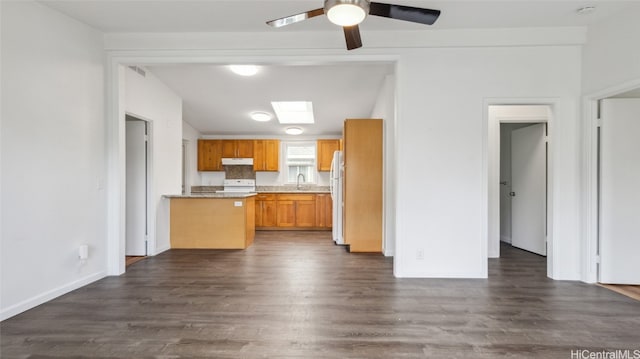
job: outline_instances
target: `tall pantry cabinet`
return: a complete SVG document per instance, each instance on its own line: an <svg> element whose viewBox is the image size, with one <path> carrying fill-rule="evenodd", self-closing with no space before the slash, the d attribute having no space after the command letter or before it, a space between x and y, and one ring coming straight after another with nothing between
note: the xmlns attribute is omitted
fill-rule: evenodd
<svg viewBox="0 0 640 359"><path fill-rule="evenodd" d="M343 233L345 244L348 244L351 252L382 252L382 222L383 210L382 206L383 194L383 119L346 119L344 125L343 139L344 157L344 188Z"/></svg>

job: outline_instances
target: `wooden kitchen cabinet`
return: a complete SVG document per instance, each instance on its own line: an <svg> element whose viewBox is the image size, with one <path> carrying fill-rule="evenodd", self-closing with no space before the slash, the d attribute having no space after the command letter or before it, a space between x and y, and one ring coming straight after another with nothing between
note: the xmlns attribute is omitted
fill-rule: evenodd
<svg viewBox="0 0 640 359"><path fill-rule="evenodd" d="M222 140L214 140L198 139L198 171L222 171L223 167L221 162L222 154Z"/></svg>
<svg viewBox="0 0 640 359"><path fill-rule="evenodd" d="M171 248L196 248L219 249L245 249L253 243L255 235L255 197L222 198L214 198L180 197L170 198L170 240Z"/></svg>
<svg viewBox="0 0 640 359"><path fill-rule="evenodd" d="M310 230L327 230L331 229L332 223L332 202L329 194L321 193L259 193L256 197L256 228L263 230L297 230L301 229Z"/></svg>
<svg viewBox="0 0 640 359"><path fill-rule="evenodd" d="M321 140L317 140L317 171L330 171L331 164L333 157L334 152L341 149L341 139L323 139Z"/></svg>
<svg viewBox="0 0 640 359"><path fill-rule="evenodd" d="M253 140L222 140L222 158L253 158L253 154L254 150L253 146L254 142Z"/></svg>
<svg viewBox="0 0 640 359"><path fill-rule="evenodd" d="M333 212L331 194L316 194L316 227L325 228L332 228L332 210Z"/></svg>
<svg viewBox="0 0 640 359"><path fill-rule="evenodd" d="M255 215L256 219L255 222L257 227L277 227L277 217L276 194L258 194L255 199L256 203Z"/></svg>
<svg viewBox="0 0 640 359"><path fill-rule="evenodd" d="M296 201L295 216L296 216L295 221L296 227L315 227L316 223L316 200L300 200Z"/></svg>
<svg viewBox="0 0 640 359"><path fill-rule="evenodd" d="M279 171L279 164L280 144L280 140L253 140L254 171L272 171L276 172Z"/></svg>
<svg viewBox="0 0 640 359"><path fill-rule="evenodd" d="M315 206L315 194L277 194L277 227L291 227L302 228L315 227L315 215L316 211Z"/></svg>
<svg viewBox="0 0 640 359"><path fill-rule="evenodd" d="M383 121L379 119L347 119L344 124L344 166L343 231L345 244L348 244L351 252L382 252L382 220L383 208L382 204L383 190Z"/></svg>
<svg viewBox="0 0 640 359"><path fill-rule="evenodd" d="M295 217L295 201L291 200L277 200L277 226L286 228L289 227L295 227L296 220Z"/></svg>

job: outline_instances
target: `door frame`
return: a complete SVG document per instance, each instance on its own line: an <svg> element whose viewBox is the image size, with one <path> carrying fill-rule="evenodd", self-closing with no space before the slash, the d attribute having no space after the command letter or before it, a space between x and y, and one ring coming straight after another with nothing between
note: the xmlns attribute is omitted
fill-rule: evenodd
<svg viewBox="0 0 640 359"><path fill-rule="evenodd" d="M547 129L547 204L547 276L551 278L559 277L554 271L554 263L555 259L553 247L553 197L554 189L553 184L554 132L554 117L558 110L560 99L552 98L491 98L483 100L483 185L483 203L487 205L482 208L483 220L483 240L484 258L498 258L500 254L499 248L500 238L500 190L499 186L500 172L500 123L534 123L547 122ZM538 116L496 117L490 116L489 111L490 106L548 106L550 110L547 117Z"/></svg>
<svg viewBox="0 0 640 359"><path fill-rule="evenodd" d="M598 138L599 116L599 101L619 94L640 88L640 78L606 88L602 90L583 96L582 100L583 112L582 121L583 125L582 162L583 167L582 186L583 199L581 207L581 233L583 238L582 255L582 281L589 283L597 283L599 276L599 203L598 199L599 191Z"/></svg>

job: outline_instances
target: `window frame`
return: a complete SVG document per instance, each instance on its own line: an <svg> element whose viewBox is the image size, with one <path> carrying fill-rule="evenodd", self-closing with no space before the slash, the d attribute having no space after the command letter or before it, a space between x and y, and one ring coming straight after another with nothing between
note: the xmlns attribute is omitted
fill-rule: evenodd
<svg viewBox="0 0 640 359"><path fill-rule="evenodd" d="M312 163L310 165L310 171L313 177L311 180L305 177L305 182L300 182L309 185L313 185L317 184L318 179L317 164L317 141L309 140L300 140L296 141L282 141L282 155L283 161L281 161L281 170L283 174L282 181L283 185L288 185L297 184L297 180L289 181L289 167L288 148L291 147L308 146L314 148L314 154Z"/></svg>

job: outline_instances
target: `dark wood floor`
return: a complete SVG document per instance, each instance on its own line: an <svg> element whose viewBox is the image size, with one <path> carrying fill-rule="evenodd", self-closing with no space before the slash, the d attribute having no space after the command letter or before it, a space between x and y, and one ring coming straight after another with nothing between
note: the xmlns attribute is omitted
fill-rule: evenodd
<svg viewBox="0 0 640 359"><path fill-rule="evenodd" d="M392 276L392 260L378 255L350 254L331 243L327 232L259 232L255 244L245 251L173 250L131 265L124 276L106 278L0 323L1 358L68 358L77 357L142 358L453 358L571 358L571 350L640 349L640 302L595 285L546 279L544 258L508 247L502 248L503 258L490 261L490 278L486 280L397 279Z"/></svg>

